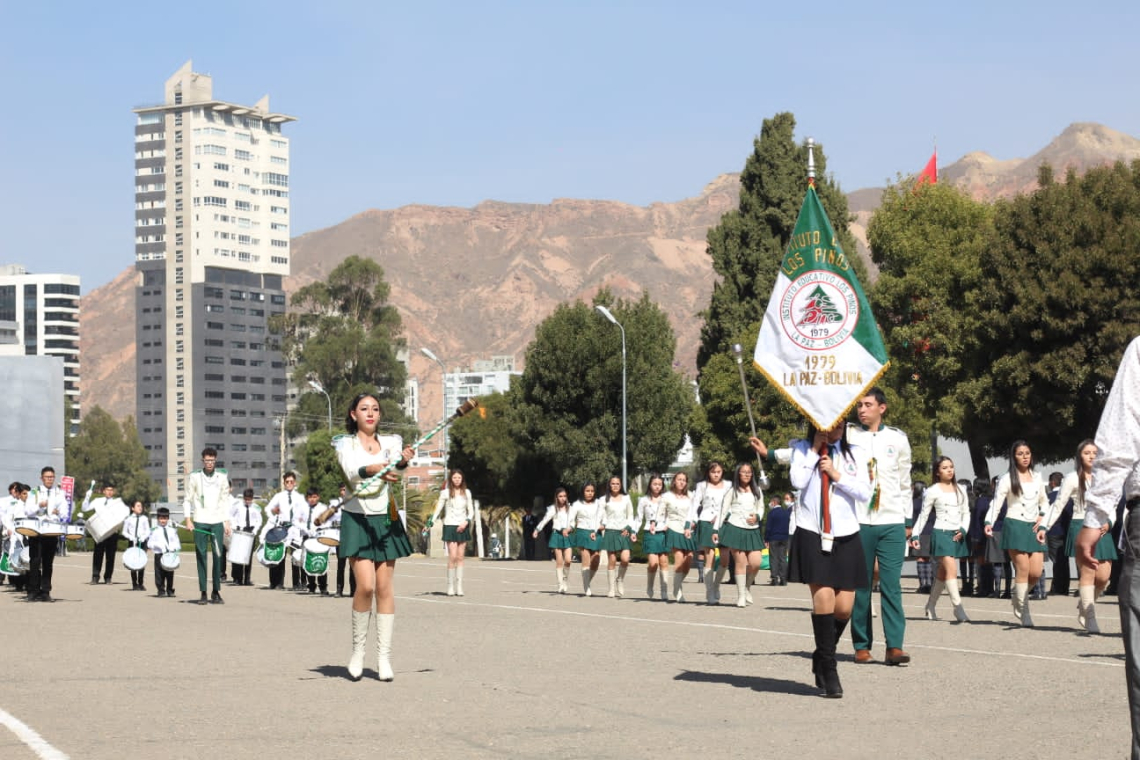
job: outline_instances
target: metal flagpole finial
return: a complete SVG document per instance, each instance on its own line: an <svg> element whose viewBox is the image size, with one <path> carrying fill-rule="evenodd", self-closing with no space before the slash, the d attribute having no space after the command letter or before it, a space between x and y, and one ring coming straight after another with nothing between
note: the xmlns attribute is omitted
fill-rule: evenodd
<svg viewBox="0 0 1140 760"><path fill-rule="evenodd" d="M814 186L815 174L814 151L814 140L812 137L808 137L806 141L808 152L808 184Z"/></svg>

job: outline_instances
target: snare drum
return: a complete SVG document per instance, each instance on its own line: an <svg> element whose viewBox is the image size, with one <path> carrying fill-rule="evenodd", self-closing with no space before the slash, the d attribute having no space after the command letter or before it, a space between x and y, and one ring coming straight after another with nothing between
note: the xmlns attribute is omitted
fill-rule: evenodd
<svg viewBox="0 0 1140 760"><path fill-rule="evenodd" d="M331 547L338 547L340 542L340 529L335 527L318 528L316 535L316 540L322 544Z"/></svg>
<svg viewBox="0 0 1140 760"><path fill-rule="evenodd" d="M238 565L249 565L251 560L253 549L255 535L251 532L239 531L233 531L231 535L231 541L228 553L228 558L231 563Z"/></svg>
<svg viewBox="0 0 1140 760"><path fill-rule="evenodd" d="M146 551L141 548L136 546L132 546L125 550L123 556L123 563L126 568L133 571L140 571L146 568L148 559Z"/></svg>
<svg viewBox="0 0 1140 760"><path fill-rule="evenodd" d="M83 524L76 524L74 525L65 525L66 538L70 541L74 541L83 540L85 537L85 529Z"/></svg>
<svg viewBox="0 0 1140 760"><path fill-rule="evenodd" d="M267 567L278 565L284 560L285 554L285 544L281 542L266 542L258 551L258 561L263 565Z"/></svg>
<svg viewBox="0 0 1140 760"><path fill-rule="evenodd" d="M41 536L47 538L57 538L65 535L65 527L63 523L56 521L41 520L39 528Z"/></svg>
<svg viewBox="0 0 1140 760"><path fill-rule="evenodd" d="M302 552L304 572L311 576L323 576L327 574L328 568L328 548L323 546L324 552L310 552L306 545L306 549Z"/></svg>
<svg viewBox="0 0 1140 760"><path fill-rule="evenodd" d="M87 520L86 527L87 531L97 543L104 540L116 532L130 514L130 510L124 503L116 501L99 510Z"/></svg>
<svg viewBox="0 0 1140 760"><path fill-rule="evenodd" d="M26 573L30 566L30 547L19 543L18 550L14 549L10 561L11 567L20 574Z"/></svg>
<svg viewBox="0 0 1140 760"><path fill-rule="evenodd" d="M288 534L288 529L282 526L278 526L267 531L265 535L265 544L283 544Z"/></svg>
<svg viewBox="0 0 1140 760"><path fill-rule="evenodd" d="M160 564L163 569L170 571L174 571L180 567L180 553L175 551L161 553Z"/></svg>
<svg viewBox="0 0 1140 760"><path fill-rule="evenodd" d="M37 518L29 517L19 518L14 520L14 529L16 533L26 537L37 537L41 534L40 529L41 521Z"/></svg>
<svg viewBox="0 0 1140 760"><path fill-rule="evenodd" d="M328 554L330 551L330 546L322 543L316 538L311 538L304 541L303 545L304 551L315 554Z"/></svg>

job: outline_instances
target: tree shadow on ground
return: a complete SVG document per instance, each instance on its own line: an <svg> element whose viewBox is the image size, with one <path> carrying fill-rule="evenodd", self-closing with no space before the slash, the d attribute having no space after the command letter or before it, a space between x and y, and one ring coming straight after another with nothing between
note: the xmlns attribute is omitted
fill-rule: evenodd
<svg viewBox="0 0 1140 760"><path fill-rule="evenodd" d="M725 673L714 673L695 671L682 671L673 679L678 681L723 684L737 688L749 689L756 692L772 693L810 697L821 697L820 690L804 682L758 676L748 676Z"/></svg>

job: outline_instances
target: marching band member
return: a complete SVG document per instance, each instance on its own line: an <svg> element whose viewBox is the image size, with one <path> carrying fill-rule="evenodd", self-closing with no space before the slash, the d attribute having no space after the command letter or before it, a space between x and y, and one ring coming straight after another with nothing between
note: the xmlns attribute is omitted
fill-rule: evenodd
<svg viewBox="0 0 1140 760"><path fill-rule="evenodd" d="M22 552L25 545L25 538L14 531L14 518L22 517L30 487L15 480L9 487L9 498L3 502L3 507L0 511L0 522L6 535L3 546L9 552L9 563L14 563L16 554ZM24 593L27 585L27 576L26 571L17 575L11 576L11 583L17 593Z"/></svg>
<svg viewBox="0 0 1140 760"><path fill-rule="evenodd" d="M51 595L53 565L58 546L58 537L35 536L26 539L30 550L30 563L26 592L28 601L53 602ZM31 489L24 503L23 510L19 517L33 517L62 522L68 517L68 507L66 497L60 487L55 484L56 473L50 465L41 469L41 485Z"/></svg>
<svg viewBox="0 0 1140 760"><path fill-rule="evenodd" d="M668 555L665 545L664 480L661 475L655 474L650 476L647 486L647 493L639 499L637 513L634 523L634 534L644 526L643 549L647 559L647 596L652 599L654 595L654 580L660 569L660 593L662 602L668 600L667 580L665 576L668 566ZM708 573L705 577L711 577L712 573Z"/></svg>
<svg viewBox="0 0 1140 760"><path fill-rule="evenodd" d="M749 589L760 568L764 543L760 528L764 512L763 494L755 481L752 465L741 462L734 472L732 488L719 511L712 538L722 549L729 548L735 567L735 576L737 588L737 607L743 607L753 602Z"/></svg>
<svg viewBox="0 0 1140 760"><path fill-rule="evenodd" d="M342 483L339 488L339 496L329 501L329 506L336 510L326 523L328 527L340 529L342 522L342 515L341 508L346 499L346 486ZM337 557L336 582L336 597L342 598L345 582L345 571L347 559L337 546L335 549ZM356 585L355 576L349 572L348 576L350 595L355 595Z"/></svg>
<svg viewBox="0 0 1140 760"><path fill-rule="evenodd" d="M683 583L692 562L695 545L692 539L692 525L689 519L692 509L692 500L687 490L688 478L687 473L679 472L674 475L669 490L663 498L666 533L665 540L665 549L673 553L673 588L672 599L676 602L683 602Z"/></svg>
<svg viewBox="0 0 1140 760"><path fill-rule="evenodd" d="M254 501L255 491L251 488L247 488L243 491L242 500L234 500L230 514L230 521L235 531L257 534L261 527L263 519L261 513L260 508ZM252 585L250 574L253 562L251 553L251 558L249 563L245 565L231 563L231 572L233 585Z"/></svg>
<svg viewBox="0 0 1140 760"><path fill-rule="evenodd" d="M811 440L793 440L790 468L791 485L801 492L794 514L796 528L790 544L789 575L791 582L808 584L812 599L812 624L816 647L812 665L816 686L832 699L844 696L835 659L836 646L851 616L856 589L869 585L866 560L860 540L857 505L870 499L871 491L867 456L863 449L846 441L846 426L839 425L831 431L822 432L809 425ZM831 533L824 536L825 514L829 521ZM829 488L823 492L825 474Z"/></svg>
<svg viewBox="0 0 1140 760"><path fill-rule="evenodd" d="M574 502L570 507L569 520L574 529L572 545L580 551L582 569L582 580L585 597L593 596L590 586L600 564L600 540L598 535L600 503L595 499L596 487L593 483L588 483L583 486L581 499Z"/></svg>
<svg viewBox="0 0 1140 760"><path fill-rule="evenodd" d="M1045 518L1049 507L1045 485L1038 474L1032 469L1033 459L1030 447L1024 440L1017 440L1011 445L1009 472L1003 474L999 480L993 501L985 519L986 535L993 535L992 524L1003 501L1008 506L1001 536L1001 548L1007 552L1015 569L1015 581L1012 599L1013 612L1024 627L1033 627L1033 622L1029 612L1028 589L1036 584L1042 573L1046 543Z"/></svg>
<svg viewBox="0 0 1140 760"><path fill-rule="evenodd" d="M0 500L0 553L8 553L10 564L12 560L12 536L16 535L14 531L14 524L12 520L12 508L18 500L16 494L20 485L19 481L13 481L9 487L9 498ZM0 585L4 584L8 576L0 573Z"/></svg>
<svg viewBox="0 0 1140 760"><path fill-rule="evenodd" d="M694 514L689 519L695 527L694 543L698 549L704 552L706 570L705 574L706 604L720 604L720 585L723 581L728 569L727 559L723 557L717 565L715 572L711 570L714 557L718 547L713 539L714 525L717 521L726 495L730 489L730 485L723 480L723 467L719 462L713 461L706 466L705 479L698 483L693 495Z"/></svg>
<svg viewBox="0 0 1140 760"><path fill-rule="evenodd" d="M347 435L337 436L333 442L344 476L353 495L342 507L341 550L349 559L357 584L352 606L352 654L348 666L349 675L355 680L362 676L368 630L371 626L373 598L377 615L377 646L379 679L390 682L394 677L390 662L395 609L393 579L396 560L411 554L411 546L403 524L390 497L388 484L400 480L395 471L388 471L377 484L370 484L361 489L359 484L378 474L394 462L396 470L406 469L415 452L397 435L379 435L380 406L375 396L362 392L351 401L346 418Z"/></svg>
<svg viewBox="0 0 1140 760"><path fill-rule="evenodd" d="M937 620L936 606L943 589L947 591L953 605L955 618L960 622L969 622L968 617L963 608L958 587L956 569L958 559L969 556L969 546L967 538L970 522L970 511L969 500L965 491L956 481L954 463L949 457L941 456L935 464L936 482L925 491L921 511L913 526L911 546L917 549L919 544L918 538L922 533L931 510L936 514L931 539L930 553L937 563L936 575L925 609L926 619Z"/></svg>
<svg viewBox="0 0 1140 760"><path fill-rule="evenodd" d="M229 508L231 503L229 478L225 470L216 467L217 453L213 447L207 447L202 450L203 469L193 471L187 479L184 503L185 526L194 537L200 594L198 605L207 604L207 553L213 543L212 586L213 592L208 602L215 604L224 604L220 591L221 577L224 571L221 550L225 536L230 534Z"/></svg>
<svg viewBox="0 0 1140 760"><path fill-rule="evenodd" d="M102 541L95 543L92 564L92 585L97 585L102 574L104 584L110 584L113 572L119 537L118 529ZM115 485L111 483L105 483L102 492L103 496L91 500L92 492L89 488L81 507L81 512L88 513L86 519L90 519L105 509L116 506L122 509L127 507L122 500L115 496Z"/></svg>
<svg viewBox="0 0 1140 760"><path fill-rule="evenodd" d="M565 594L568 589L568 576L572 559L572 545L569 537L570 529L568 493L565 488L557 488L554 503L547 507L545 515L533 531L533 538L537 539L538 535L548 524L552 524L552 534L547 546L553 551L556 573L558 594Z"/></svg>
<svg viewBox="0 0 1140 760"><path fill-rule="evenodd" d="M305 591L310 579L303 566L303 542L311 536L313 516L307 493L303 498L294 501L291 512L288 519L290 524L286 541L292 547L289 559L292 577L292 591L301 592Z"/></svg>
<svg viewBox="0 0 1140 760"><path fill-rule="evenodd" d="M297 476L295 472L290 471L285 474L282 481L283 485L283 490L274 495L265 508L265 524L260 536L260 542L264 545L269 531L279 527L288 529L291 525L293 506L300 498L294 491L296 486ZM285 588L284 577L287 559L269 567L269 589Z"/></svg>
<svg viewBox="0 0 1140 760"><path fill-rule="evenodd" d="M463 585L463 565L466 548L471 535L470 528L475 517L474 502L470 491L466 486L465 476L461 470L451 469L447 486L441 489L435 509L427 524L427 528L431 527L442 512L444 516L443 538L447 551L447 596L464 596Z"/></svg>
<svg viewBox="0 0 1140 760"><path fill-rule="evenodd" d="M123 536L130 545L146 550L144 543L150 537L151 529L149 519L144 513L144 504L136 499L131 508L131 513L123 523ZM144 580L145 569L131 570L132 590L146 591Z"/></svg>
<svg viewBox="0 0 1140 760"><path fill-rule="evenodd" d="M155 581L158 598L175 596L174 583L174 571L165 569L161 561L163 554L171 552L176 553L180 551L181 542L176 528L170 524L170 512L167 507L163 506L157 509L157 525L150 535L148 542L149 547L154 554L155 562Z"/></svg>
<svg viewBox="0 0 1140 760"><path fill-rule="evenodd" d="M1097 446L1093 440L1087 438L1078 445L1076 459L1076 470L1064 478L1058 498L1054 502L1049 522L1050 527L1055 523L1070 498L1073 502L1072 520L1066 539L1065 552L1067 556L1075 557L1076 539L1083 526L1086 510L1086 495L1091 487L1092 469L1098 454ZM1095 613L1095 603L1108 584L1113 562L1119 558L1111 536L1114 514L1109 514L1105 529L1095 546L1094 557L1098 562L1096 568L1079 562L1078 605L1078 623L1089 633L1100 633Z"/></svg>
<svg viewBox="0 0 1140 760"><path fill-rule="evenodd" d="M316 532L315 519L326 510L327 505L321 503L319 489L311 486L306 493L306 499L308 510L308 514L305 527L302 532L304 540L315 538ZM312 594L316 594L318 587L322 596L329 596L327 567L325 572L318 575L311 575L304 571L304 576L307 582L308 592Z"/></svg>
<svg viewBox="0 0 1140 760"><path fill-rule="evenodd" d="M632 541L636 541L636 532L634 526L634 512L631 500L624 491L621 479L615 476L609 480L609 488L600 511L600 527L602 531L602 541L601 548L608 553L607 572L609 590L607 596L611 598L615 596L615 569L620 559L620 567L616 574L616 596L621 599L624 595L624 578L628 568Z"/></svg>

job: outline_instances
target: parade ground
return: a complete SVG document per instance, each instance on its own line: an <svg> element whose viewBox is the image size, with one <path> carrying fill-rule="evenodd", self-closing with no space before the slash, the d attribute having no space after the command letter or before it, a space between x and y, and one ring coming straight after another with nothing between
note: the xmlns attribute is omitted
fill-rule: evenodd
<svg viewBox="0 0 1140 760"><path fill-rule="evenodd" d="M26 602L7 585L0 588L5 673L0 698L0 755L7 760L31 758L366 758L656 758L689 756L811 758L1034 758L1046 753L1081 758L1124 758L1129 752L1129 732L1120 626L1114 596L1097 605L1103 636L1077 633L1074 597L1031 603L1036 629L1016 627L1008 600L964 598L972 623L953 624L949 599L940 600L941 621L925 621L913 578L904 580L909 667L886 667L882 639L875 641L876 664L853 665L849 632L839 647L844 699L821 698L810 673L811 633L806 586L768 587L766 570L759 575L751 608L735 608L735 586L723 586L724 606L708 607L694 571L685 586L686 604L645 599L645 567L630 567L624 599L608 599L604 567L595 577L593 598L582 597L578 564L570 574L572 595L554 594L554 571L547 562L467 561L464 598L446 597L444 560L409 557L396 566L397 612L393 651L394 683L377 681L373 636L362 681L347 679L350 600L267 590L267 570L254 566L254 587L223 586L224 605L200 606L192 557L176 573L176 599L156 599L150 558L146 592L131 591L129 573L120 566L113 585L90 586L90 554L73 553L56 561L52 604Z"/></svg>

